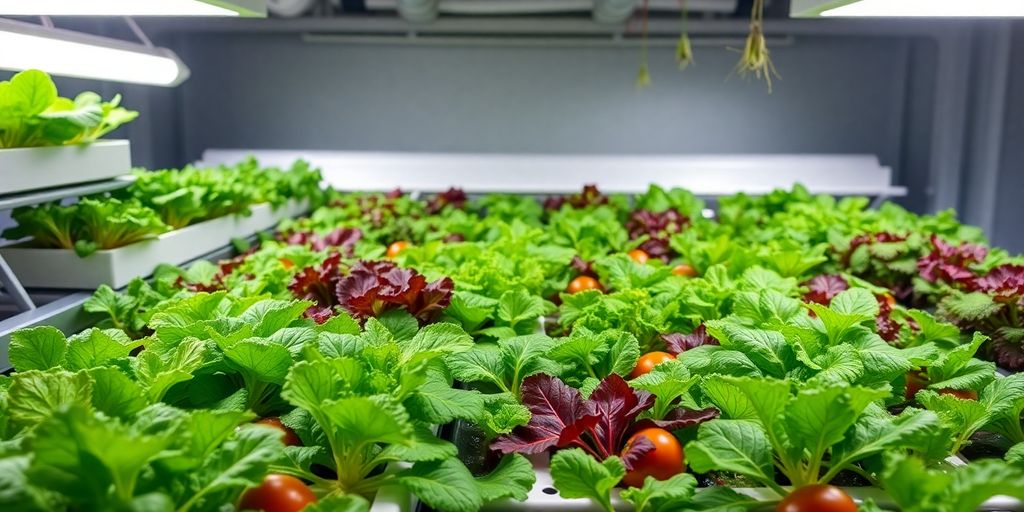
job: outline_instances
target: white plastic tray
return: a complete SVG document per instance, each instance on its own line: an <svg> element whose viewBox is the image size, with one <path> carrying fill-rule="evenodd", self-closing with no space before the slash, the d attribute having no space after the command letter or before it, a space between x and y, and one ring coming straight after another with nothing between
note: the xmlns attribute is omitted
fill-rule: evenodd
<svg viewBox="0 0 1024 512"><path fill-rule="evenodd" d="M0 196L31 190L44 189L108 179L130 173L131 168L130 145L128 140L104 140L85 145L55 146L48 147L0 149Z"/></svg>
<svg viewBox="0 0 1024 512"><path fill-rule="evenodd" d="M257 232L272 228L283 219L299 216L309 210L308 202L290 202L275 211L267 204L253 206L251 216L229 216L206 221L161 235L157 238L115 249L98 251L84 258L79 257L73 250L37 248L31 246L31 241L0 248L0 253L24 286L37 288L94 289L103 283L119 289L136 277L148 277L160 263L182 264L226 245L232 238L249 236Z"/></svg>

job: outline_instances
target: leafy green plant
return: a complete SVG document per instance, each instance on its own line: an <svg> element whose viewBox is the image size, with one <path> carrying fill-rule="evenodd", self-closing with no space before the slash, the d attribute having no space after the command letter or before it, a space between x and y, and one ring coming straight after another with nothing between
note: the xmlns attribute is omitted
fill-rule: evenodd
<svg viewBox="0 0 1024 512"><path fill-rule="evenodd" d="M120 96L115 96L110 102L103 102L98 94L85 91L73 100L57 96L57 88L47 73L36 70L26 70L17 74L9 81L0 82L0 148L34 147L93 142L122 125L135 119L139 114L120 107Z"/></svg>

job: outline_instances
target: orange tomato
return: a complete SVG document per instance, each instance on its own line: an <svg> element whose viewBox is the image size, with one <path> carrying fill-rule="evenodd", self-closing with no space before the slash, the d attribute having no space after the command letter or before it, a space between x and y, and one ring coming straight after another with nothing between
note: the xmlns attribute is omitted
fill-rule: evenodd
<svg viewBox="0 0 1024 512"><path fill-rule="evenodd" d="M598 290L602 289L600 283L595 279L589 276L578 276L569 283L567 290L568 293L573 294L586 290L594 289Z"/></svg>
<svg viewBox="0 0 1024 512"><path fill-rule="evenodd" d="M657 365L667 361L675 359L675 356L667 352L655 351L643 355L639 358L635 368L630 374L630 378L635 378L648 373Z"/></svg>
<svg viewBox="0 0 1024 512"><path fill-rule="evenodd" d="M282 442L287 446L301 446L302 444L300 440L293 430L282 423L280 419L276 417L266 417L255 421L254 423L275 428L282 432Z"/></svg>
<svg viewBox="0 0 1024 512"><path fill-rule="evenodd" d="M695 277L698 275L696 270L691 265L687 264L681 264L676 266L672 269L672 273L678 276L689 277Z"/></svg>
<svg viewBox="0 0 1024 512"><path fill-rule="evenodd" d="M317 501L316 497L306 484L293 476L278 474L272 474L267 476L259 486L247 490L242 496L238 505L238 510L253 510L267 512L299 512L308 505Z"/></svg>
<svg viewBox="0 0 1024 512"><path fill-rule="evenodd" d="M644 251L640 249L634 249L627 254L631 259L637 263L641 264L645 264L650 258L648 254Z"/></svg>
<svg viewBox="0 0 1024 512"><path fill-rule="evenodd" d="M388 248L386 254L388 258L392 259L399 255L403 251L410 246L410 243L406 241L398 241L391 244Z"/></svg>
<svg viewBox="0 0 1024 512"><path fill-rule="evenodd" d="M286 269L290 269L294 267L294 264L290 259L286 258L279 258L279 261L284 268Z"/></svg>
<svg viewBox="0 0 1024 512"><path fill-rule="evenodd" d="M629 438L622 453L626 453L631 445L641 436L646 438L655 445L655 449L643 455L634 464L634 469L626 474L622 482L631 487L642 487L646 477L651 476L658 480L665 480L685 471L685 464L683 448L675 436L666 430L659 428L648 428L640 431Z"/></svg>

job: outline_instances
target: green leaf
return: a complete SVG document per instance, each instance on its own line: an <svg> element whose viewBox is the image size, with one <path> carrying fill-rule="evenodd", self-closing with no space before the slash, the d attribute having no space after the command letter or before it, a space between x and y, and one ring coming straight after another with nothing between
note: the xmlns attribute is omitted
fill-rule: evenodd
<svg viewBox="0 0 1024 512"><path fill-rule="evenodd" d="M409 416L405 409L391 398L383 395L366 396L357 396L326 401L317 407L329 419L329 426L321 425L336 442L335 447L341 446L347 449L353 449L374 443L395 444L406 444L413 431Z"/></svg>
<svg viewBox="0 0 1024 512"><path fill-rule="evenodd" d="M758 423L746 420L723 420L719 419L700 424L697 440L687 443L685 450L688 463L697 473L703 473L713 470L730 471L753 478L762 483L774 482L774 473L772 457L772 449L764 430Z"/></svg>
<svg viewBox="0 0 1024 512"><path fill-rule="evenodd" d="M266 337L281 329L287 327L300 318L305 310L310 306L310 302L267 299L257 302L248 308L240 317L243 322L253 326L253 335L259 337Z"/></svg>
<svg viewBox="0 0 1024 512"><path fill-rule="evenodd" d="M28 474L34 485L59 492L84 508L97 510L119 508L112 505L129 501L139 474L152 458L169 446L172 438L169 432L156 436L139 435L114 420L102 420L80 404L62 407L38 426L29 443L34 455ZM126 449L110 449L119 446Z"/></svg>
<svg viewBox="0 0 1024 512"><path fill-rule="evenodd" d="M479 382L489 382L501 387L505 386L503 359L501 350L497 345L480 343L468 351L450 355L446 359L447 365L456 379L466 383Z"/></svg>
<svg viewBox="0 0 1024 512"><path fill-rule="evenodd" d="M801 389L794 400L787 407L785 413L786 432L797 450L808 450L811 460L817 460L823 457L829 447L843 440L845 434L871 402L890 396L888 391L846 386L830 386L826 387L812 387Z"/></svg>
<svg viewBox="0 0 1024 512"><path fill-rule="evenodd" d="M403 309L396 309L384 313L377 318L391 333L395 340L400 342L412 339L417 333L419 329L419 324L416 318L412 316L409 312Z"/></svg>
<svg viewBox="0 0 1024 512"><path fill-rule="evenodd" d="M490 319L499 301L474 293L460 290L454 293L449 306L444 312L447 316L458 321L467 332L476 332L485 322Z"/></svg>
<svg viewBox="0 0 1024 512"><path fill-rule="evenodd" d="M872 416L866 415L860 418L844 440L832 449L832 460L841 467L870 456L903 447L914 448L925 444L927 440L942 435L939 417L934 412L908 408L899 415L894 417L888 415L880 416Z"/></svg>
<svg viewBox="0 0 1024 512"><path fill-rule="evenodd" d="M411 413L419 420L439 425L447 424L456 419L478 422L484 417L484 399L478 391L455 389L445 380L436 377L430 379L425 383L417 388L415 393L408 399L407 406Z"/></svg>
<svg viewBox="0 0 1024 512"><path fill-rule="evenodd" d="M89 329L68 339L67 362L67 368L73 370L87 369L108 364L117 359L129 357L130 351L141 344L130 339L120 330L107 330Z"/></svg>
<svg viewBox="0 0 1024 512"><path fill-rule="evenodd" d="M694 494L697 482L692 475L681 473L664 480L658 480L651 476L646 477L642 488L630 488L623 491L620 496L625 500L633 503L636 512L671 512L680 510L689 505Z"/></svg>
<svg viewBox="0 0 1024 512"><path fill-rule="evenodd" d="M473 339L457 325L449 323L438 323L429 325L419 330L411 340L401 343L403 361L407 362L415 358L429 357L429 354L442 355L463 352L469 350L473 347Z"/></svg>
<svg viewBox="0 0 1024 512"><path fill-rule="evenodd" d="M528 334L536 331L538 318L545 314L548 310L546 301L540 297L532 294L522 288L518 288L503 293L499 300L496 313L500 325L507 325L520 334Z"/></svg>
<svg viewBox="0 0 1024 512"><path fill-rule="evenodd" d="M114 367L102 367L86 370L92 381L92 404L98 410L110 416L125 419L131 418L134 414L146 407L149 403L142 388L119 369Z"/></svg>
<svg viewBox="0 0 1024 512"><path fill-rule="evenodd" d="M415 428L413 435L409 437L407 444L392 444L385 447L377 457L378 460L409 461L413 462L434 461L456 457L458 450L452 443L440 439L427 427L420 426Z"/></svg>
<svg viewBox="0 0 1024 512"><path fill-rule="evenodd" d="M626 474L626 470L622 460L615 456L611 456L601 463L578 448L557 451L551 460L550 471L555 487L563 498L588 498L593 500L607 512L614 512L611 502L610 493Z"/></svg>
<svg viewBox="0 0 1024 512"><path fill-rule="evenodd" d="M520 454L505 455L491 473L476 479L477 490L484 503L509 498L520 502L525 501L536 480L536 474L532 465L525 457Z"/></svg>
<svg viewBox="0 0 1024 512"><path fill-rule="evenodd" d="M215 495L229 491L234 496L244 488L259 485L268 472L271 465L282 460L284 447L280 439L280 432L273 429L250 425L239 428L235 435L214 451L195 475L192 493L188 503L182 508L187 510L191 504L200 508L209 508L219 504L216 499L206 499L211 495Z"/></svg>
<svg viewBox="0 0 1024 512"><path fill-rule="evenodd" d="M427 505L433 508L453 512L476 512L482 507L483 502L472 476L466 467L456 459L451 458L440 461L419 462L409 469L398 474L398 481L416 495Z"/></svg>
<svg viewBox="0 0 1024 512"><path fill-rule="evenodd" d="M10 418L11 424L19 428L30 427L47 419L62 407L78 404L89 408L92 396L92 381L85 372L72 373L64 371L52 371L42 372L35 370L15 373L11 378L11 383L7 391L7 413Z"/></svg>
<svg viewBox="0 0 1024 512"><path fill-rule="evenodd" d="M669 410L683 398L688 397L689 391L693 385L700 381L700 377L692 376L683 363L673 360L655 366L650 372L634 379L629 382L631 387L647 391L655 396L655 403L651 410L653 417L660 419L665 417Z"/></svg>
<svg viewBox="0 0 1024 512"><path fill-rule="evenodd" d="M992 297L982 292L962 293L957 292L944 298L939 305L939 313L947 312L956 318L966 322L977 321L982 320L993 315L1003 308L1003 305L994 301Z"/></svg>
<svg viewBox="0 0 1024 512"><path fill-rule="evenodd" d="M15 331L11 336L8 355L11 365L19 372L31 370L45 370L63 365L67 344L64 334L56 328L48 326L41 326Z"/></svg>
<svg viewBox="0 0 1024 512"><path fill-rule="evenodd" d="M223 349L224 354L236 369L241 373L256 381L283 384L285 378L292 363L291 355L287 348L281 345L256 339L242 341Z"/></svg>

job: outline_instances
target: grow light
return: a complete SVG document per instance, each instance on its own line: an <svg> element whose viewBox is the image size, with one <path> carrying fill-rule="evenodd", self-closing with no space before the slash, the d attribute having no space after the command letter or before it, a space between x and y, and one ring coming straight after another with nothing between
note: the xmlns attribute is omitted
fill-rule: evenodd
<svg viewBox="0 0 1024 512"><path fill-rule="evenodd" d="M266 15L266 0L0 0L0 15L46 15L155 16L257 16L261 17Z"/></svg>
<svg viewBox="0 0 1024 512"><path fill-rule="evenodd" d="M791 14L796 17L973 17L1024 17L1024 1L1018 0L794 0L791 6Z"/></svg>
<svg viewBox="0 0 1024 512"><path fill-rule="evenodd" d="M59 29L0 19L0 47L12 50L0 52L0 69L18 71L29 69L40 69L53 75L163 86L175 86L188 78L189 70L173 52L167 49Z"/></svg>

